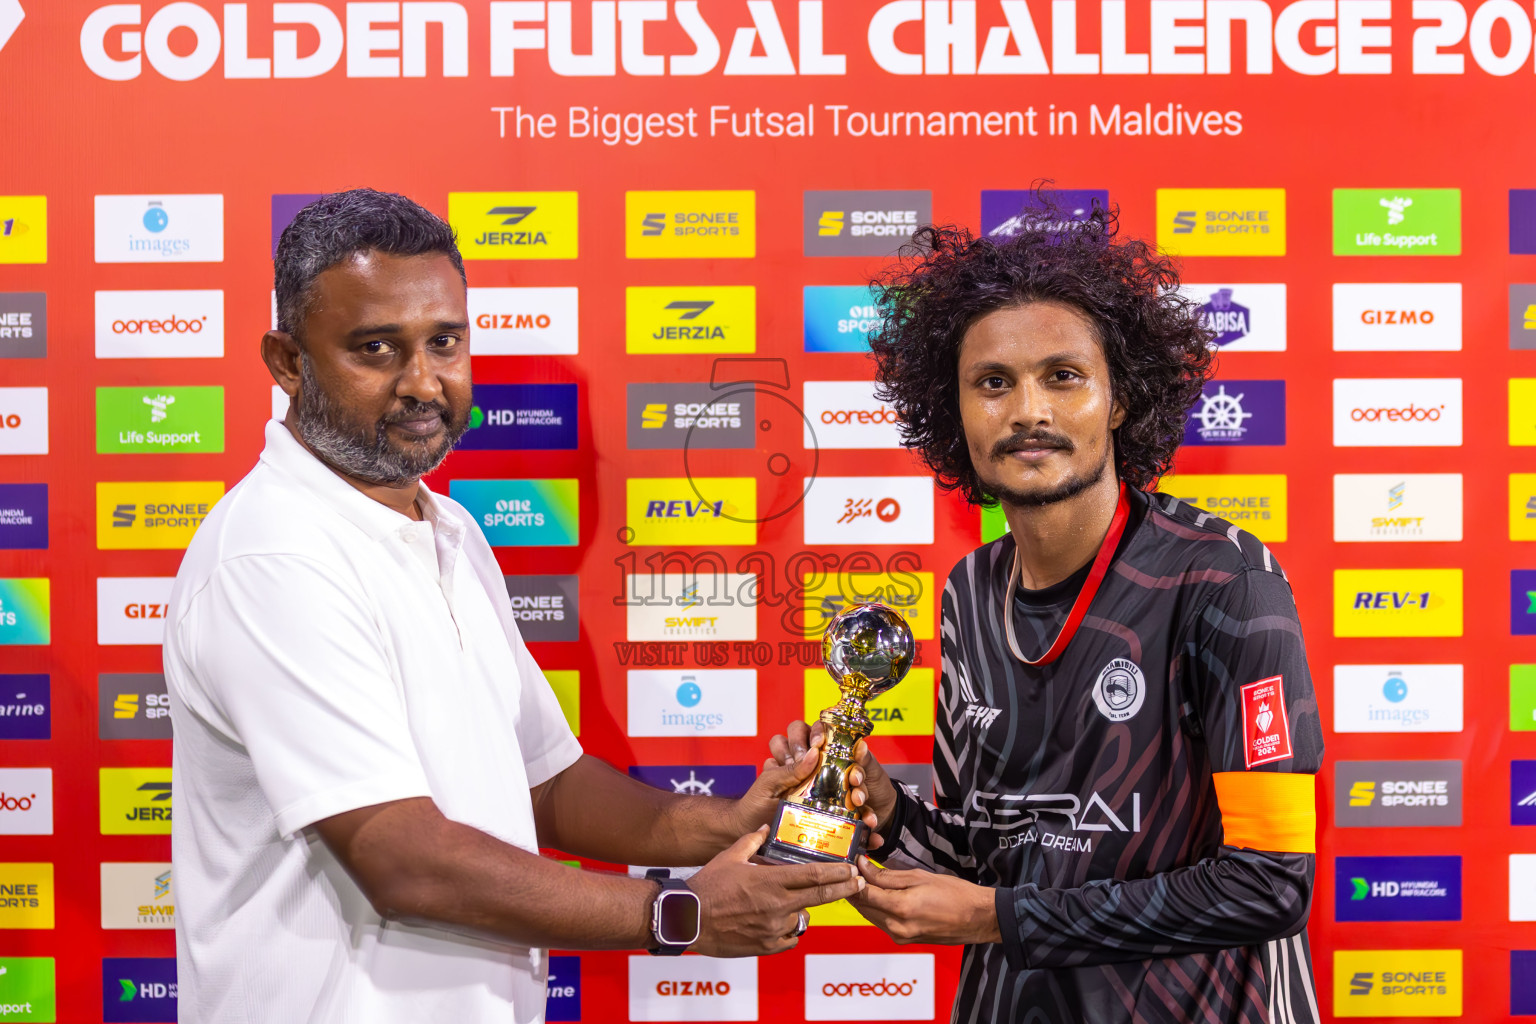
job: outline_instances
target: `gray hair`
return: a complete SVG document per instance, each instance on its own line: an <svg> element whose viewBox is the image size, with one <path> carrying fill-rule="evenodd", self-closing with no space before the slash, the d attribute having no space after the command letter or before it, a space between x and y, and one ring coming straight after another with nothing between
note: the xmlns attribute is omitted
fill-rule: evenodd
<svg viewBox="0 0 1536 1024"><path fill-rule="evenodd" d="M433 213L402 195L361 188L325 195L303 208L283 231L274 258L274 282L277 303L278 329L298 338L306 314L310 290L319 274L356 254L372 250L402 257L438 253L448 257L467 284L463 263L452 228Z"/></svg>

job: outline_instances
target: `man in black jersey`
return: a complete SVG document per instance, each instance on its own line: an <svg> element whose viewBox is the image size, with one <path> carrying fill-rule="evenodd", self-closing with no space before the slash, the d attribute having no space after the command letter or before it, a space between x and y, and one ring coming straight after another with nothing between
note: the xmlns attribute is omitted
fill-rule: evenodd
<svg viewBox="0 0 1536 1024"><path fill-rule="evenodd" d="M928 229L880 290L884 323L871 337L881 397L901 414L905 442L921 454L945 489L958 489L971 503L1001 502L1009 532L966 556L951 572L942 594L942 672L934 749L934 803L894 784L865 749L852 800L875 814L883 866L861 864L870 885L855 906L897 941L966 945L952 1021L1315 1024L1319 1015L1305 933L1315 866L1314 776L1323 755L1318 711L1291 589L1271 553L1252 536L1201 510L1147 490L1170 465L1189 409L1211 372L1209 336L1177 289L1176 268L1145 242L1116 239L1113 215L1101 210L1076 231L1040 223L1009 240L980 239L957 229ZM820 741L799 722L771 745L780 760Z"/></svg>

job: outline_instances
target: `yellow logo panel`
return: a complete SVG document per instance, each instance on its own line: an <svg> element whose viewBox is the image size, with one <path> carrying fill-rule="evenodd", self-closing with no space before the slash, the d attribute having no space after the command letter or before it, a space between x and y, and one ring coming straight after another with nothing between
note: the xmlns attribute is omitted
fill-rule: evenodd
<svg viewBox="0 0 1536 1024"><path fill-rule="evenodd" d="M1536 541L1536 473L1516 473L1509 476L1509 509L1510 539L1520 541Z"/></svg>
<svg viewBox="0 0 1536 1024"><path fill-rule="evenodd" d="M47 262L47 201L45 196L0 196L0 264L42 264Z"/></svg>
<svg viewBox="0 0 1536 1024"><path fill-rule="evenodd" d="M550 685L573 733L579 737L580 733L580 699L579 682L580 674L578 670L547 670L544 674Z"/></svg>
<svg viewBox="0 0 1536 1024"><path fill-rule="evenodd" d="M53 863L0 863L0 929L51 929L55 927L55 898L54 867Z"/></svg>
<svg viewBox="0 0 1536 1024"><path fill-rule="evenodd" d="M638 354L734 354L755 352L756 335L756 295L754 286L649 287L626 287L626 352Z"/></svg>
<svg viewBox="0 0 1536 1024"><path fill-rule="evenodd" d="M449 221L456 234L460 251L464 260L576 259L578 254L578 193L569 192L449 192Z"/></svg>
<svg viewBox="0 0 1536 1024"><path fill-rule="evenodd" d="M831 903L814 906L807 908L810 927L838 926L874 926L859 914L857 910L844 899Z"/></svg>
<svg viewBox="0 0 1536 1024"><path fill-rule="evenodd" d="M1282 474L1179 474L1165 477L1159 483L1159 491L1207 511L1247 531L1266 544L1286 541L1288 528L1287 505L1287 477Z"/></svg>
<svg viewBox="0 0 1536 1024"><path fill-rule="evenodd" d="M100 768L100 826L102 834L170 834L172 810L171 768Z"/></svg>
<svg viewBox="0 0 1536 1024"><path fill-rule="evenodd" d="M208 513L224 493L224 484L218 481L206 482L97 482L97 545L99 549L185 549Z"/></svg>
<svg viewBox="0 0 1536 1024"><path fill-rule="evenodd" d="M701 478L631 478L626 481L626 523L632 534L629 544L637 545L700 546L756 544L756 479L751 477L737 478Z"/></svg>
<svg viewBox="0 0 1536 1024"><path fill-rule="evenodd" d="M751 258L755 256L756 223L754 191L628 191L625 200L625 255L630 258Z"/></svg>
<svg viewBox="0 0 1536 1024"><path fill-rule="evenodd" d="M933 735L935 720L935 685L933 668L912 668L901 682L885 693L866 702L866 713L872 722L876 735ZM814 722L823 710L840 702L841 694L836 684L824 669L805 669L805 721Z"/></svg>
<svg viewBox="0 0 1536 1024"><path fill-rule="evenodd" d="M827 625L837 614L857 604L875 602L884 603L905 617L916 640L934 639L937 599L933 572L902 572L893 573L861 572L841 572L829 575L804 574L804 612L801 625L804 635L809 638L820 638Z"/></svg>
<svg viewBox="0 0 1536 1024"><path fill-rule="evenodd" d="M1509 444L1513 446L1536 446L1536 378L1516 378L1509 381Z"/></svg>
<svg viewBox="0 0 1536 1024"><path fill-rule="evenodd" d="M1243 189L1157 189L1157 245L1171 253L1182 256L1284 256L1286 251L1286 211L1285 190L1274 188L1247 188Z"/></svg>
<svg viewBox="0 0 1536 1024"><path fill-rule="evenodd" d="M1339 637L1458 637L1463 635L1463 571L1459 569L1406 569L1334 570L1334 636Z"/></svg>
<svg viewBox="0 0 1536 1024"><path fill-rule="evenodd" d="M1462 1015L1463 995L1463 951L1458 949L1422 949L1418 950L1336 950L1334 954L1333 1009L1336 1017L1386 1017L1397 1018L1458 1017Z"/></svg>

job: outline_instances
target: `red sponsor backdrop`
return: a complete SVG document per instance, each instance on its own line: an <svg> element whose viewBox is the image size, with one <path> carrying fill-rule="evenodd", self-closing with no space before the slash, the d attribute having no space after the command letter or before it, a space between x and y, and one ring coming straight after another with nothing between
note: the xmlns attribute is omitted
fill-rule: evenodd
<svg viewBox="0 0 1536 1024"><path fill-rule="evenodd" d="M844 74L724 75L724 57L706 74L557 76L538 47L517 51L514 76L491 76L491 9L481 0L456 5L467 12L467 75L445 78L437 28L428 29L424 78L349 78L346 60L312 80L229 79L222 58L193 81L171 81L146 60L137 78L109 82L86 67L81 36L92 2L34 0L0 57L0 194L48 196L48 262L0 268L3 291L48 293L48 356L0 361L4 385L50 389L50 455L0 460L0 480L49 484L52 534L46 551L0 551L0 576L52 579L52 645L0 648L4 671L52 674L52 739L4 744L0 766L52 766L57 809L53 836L6 836L3 860L53 862L59 901L54 930L0 930L0 954L56 957L59 1021L100 1019L102 957L171 955L172 933L100 929L98 863L169 858L169 838L99 835L97 768L170 764L170 743L97 738L97 673L159 671L156 646L97 647L93 611L97 576L172 576L180 552L96 550L96 481L240 480L259 453L271 386L256 350L269 321L271 196L365 185L406 193L446 217L449 191L569 190L579 193L579 258L469 263L471 286L578 286L581 346L576 356L476 357L478 382L575 382L581 387L579 451L457 453L433 479L578 477L582 491L578 547L498 549L506 572L581 575L581 640L534 645L545 668L581 670L583 746L617 765L750 763L763 757L767 737L803 712L802 668L775 664L759 669L758 739L636 740L625 735L624 609L619 606L626 478L682 476L680 451L627 451L623 418L626 382L708 380L712 356L625 354L625 286L752 284L757 290L757 355L785 359L797 400L802 381L868 379L864 356L804 351L800 292L806 284L860 284L881 267L879 258L808 258L801 247L805 189L930 189L935 220L978 226L980 193L1053 178L1061 187L1107 189L1130 234L1154 236L1158 187L1283 187L1289 226L1284 257L1190 257L1190 281L1283 282L1289 287L1289 346L1284 352L1223 355L1222 378L1286 380L1289 424L1284 446L1185 449L1181 472L1286 474L1289 486L1290 539L1273 547L1290 574L1303 619L1325 727L1331 725L1334 663L1462 663L1466 668L1464 731L1421 736L1326 734L1328 760L1463 759L1466 785L1463 827L1334 831L1330 768L1320 778L1318 876L1310 931L1322 1012L1331 1017L1334 949L1437 948L1466 950L1465 1016L1488 1021L1509 1013L1509 949L1536 946L1532 925L1509 923L1507 855L1536 849L1510 821L1507 761L1536 755L1536 734L1509 732L1506 680L1511 663L1536 661L1530 639L1510 636L1509 569L1536 566L1536 554L1507 538L1507 473L1536 471L1536 456L1507 444L1508 378L1536 375L1536 354L1508 348L1506 285L1536 278L1530 258L1507 254L1507 189L1531 185L1535 152L1518 119L1532 99L1531 59L1508 77L1491 76L1469 55L1463 75L1416 75L1408 4L1391 4L1391 74L1303 76L1276 59L1273 72L1229 75L892 75L871 57L868 26L881 6L868 0L827 5L825 51L847 55ZM1461 377L1465 395L1465 440L1459 448L1334 448L1329 424L1333 377ZM1459 639L1333 639L1331 608L1334 569L1461 567L1465 572L1465 635ZM1332 541L1332 474L1341 472L1463 473L1466 539L1458 543L1343 544ZM1465 315L1462 352L1334 353L1331 344L1331 284L1335 282L1461 282ZM94 359L93 292L117 289L223 289L228 330L222 359ZM626 189L753 189L758 225L755 259L626 259ZM221 263L98 264L93 261L93 195L221 192L225 257ZM196 455L97 454L93 436L95 387L112 385L223 385L226 393L226 450ZM1338 186L1461 190L1461 255L1401 258L1332 256L1330 191ZM1335 924L1334 855L1458 854L1464 858L1464 919L1458 923ZM834 137L828 104L864 111L1038 111L1039 134L1020 137ZM761 961L758 1019L797 1020L804 1014L802 953L894 952L874 928L819 927L791 954ZM1240 113L1240 134L1108 137L1089 133L1089 104ZM647 113L699 110L700 136L613 144L569 136L568 107ZM813 138L709 137L709 105L818 113ZM766 457L782 450L796 479L809 463L797 437L782 448L763 437L758 453L696 452L696 475L757 477L761 497L775 492ZM584 956L583 1020L626 1020L629 1006L624 955ZM980 538L977 513L940 497L934 545L910 547L939 579ZM822 476L914 473L904 451L820 451ZM780 566L803 547L801 510L761 526L755 544ZM249 57L272 56L270 3L205 7L228 43L227 11L249 7ZM692 54L680 3L646 28L650 54ZM752 17L746 3L710 0L702 9L725 49ZM512 138L494 107L552 114L553 138ZM878 737L874 747L889 761L926 761L926 737ZM946 1019L959 950L938 949L938 1011ZM1099 5L1080 4L1078 49L1099 49ZM1132 4L1126 50L1147 52L1148 13ZM789 54L799 60L799 8L779 0ZM387 30L395 4L326 4L342 21L367 6ZM1304 54L1327 55L1331 19L1302 32ZM1051 107L1080 112L1078 135L1046 132ZM785 641L778 608L759 611L758 640ZM574 50L590 49L590 4L574 10ZM921 54L924 26L914 21L895 30L899 48ZM1031 2L1035 24L1054 62L1049 4ZM207 41L180 27L166 45L183 57ZM980 33L1004 21L997 4L979 4ZM123 18L134 33L163 5L151 3ZM108 56L128 58L120 27L105 34ZM1508 25L1491 29L1497 54L1511 45ZM320 40L302 29L301 55Z"/></svg>

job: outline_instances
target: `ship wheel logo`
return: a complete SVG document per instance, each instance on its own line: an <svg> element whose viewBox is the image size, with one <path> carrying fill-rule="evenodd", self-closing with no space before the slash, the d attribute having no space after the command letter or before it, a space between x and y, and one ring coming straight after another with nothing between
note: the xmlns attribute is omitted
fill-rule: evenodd
<svg viewBox="0 0 1536 1024"><path fill-rule="evenodd" d="M1253 417L1252 413L1244 411L1242 403L1245 394L1228 395L1222 383L1216 393L1202 395L1202 406L1192 417L1200 422L1199 433L1204 441L1223 441L1240 440L1247 429L1243 421Z"/></svg>
<svg viewBox="0 0 1536 1024"><path fill-rule="evenodd" d="M713 796L712 789L715 779L703 780L698 780L695 771L691 769L687 780L670 779L675 794L702 796Z"/></svg>

